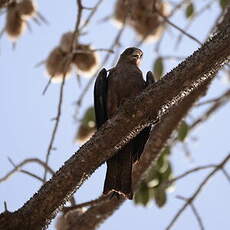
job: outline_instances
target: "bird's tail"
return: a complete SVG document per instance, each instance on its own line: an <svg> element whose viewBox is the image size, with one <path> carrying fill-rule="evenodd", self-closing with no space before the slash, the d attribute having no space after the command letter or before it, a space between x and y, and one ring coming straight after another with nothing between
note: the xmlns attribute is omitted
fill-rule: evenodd
<svg viewBox="0 0 230 230"><path fill-rule="evenodd" d="M111 191L113 191L124 196L129 199L133 199L132 184L132 145L128 144L107 161L107 168L106 177L104 185L104 189L103 193L106 194L110 192Z"/></svg>

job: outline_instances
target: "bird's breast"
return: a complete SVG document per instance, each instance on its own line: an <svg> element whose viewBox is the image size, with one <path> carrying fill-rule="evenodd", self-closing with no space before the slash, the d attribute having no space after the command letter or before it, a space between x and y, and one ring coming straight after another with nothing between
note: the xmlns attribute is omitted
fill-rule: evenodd
<svg viewBox="0 0 230 230"><path fill-rule="evenodd" d="M145 82L143 79L141 71L135 66L127 68L126 66L120 66L119 68L115 68L111 72L108 77L107 106L108 114L112 114L117 111L119 106L127 99L130 99L135 97L141 93L145 87Z"/></svg>

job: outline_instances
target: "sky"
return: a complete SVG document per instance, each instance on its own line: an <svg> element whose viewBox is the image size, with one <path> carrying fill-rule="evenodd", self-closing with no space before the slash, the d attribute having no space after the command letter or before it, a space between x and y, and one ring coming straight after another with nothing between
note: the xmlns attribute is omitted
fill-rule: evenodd
<svg viewBox="0 0 230 230"><path fill-rule="evenodd" d="M49 25L43 24L39 26L31 20L32 32L27 31L17 42L16 48L12 50L12 43L4 33L0 40L0 64L1 68L0 101L1 108L0 119L0 136L1 140L0 155L0 178L13 168L8 160L9 156L16 164L27 158L37 157L44 160L54 124L52 118L56 116L60 84L51 84L45 96L41 94L48 80L45 74L45 67L41 66L35 69L35 65L46 58L51 50L58 44L62 34L73 29L75 25L77 8L75 1L57 1L52 0L37 2L39 11L48 19ZM181 144L176 145L170 157L173 165L174 174L177 175L191 168L202 165L219 163L230 151L229 133L227 128L230 109L228 105L220 110L203 125L195 129L186 141L192 154L191 159L186 158ZM177 194L188 197L194 192L198 185L210 170L206 170L190 176L176 183L174 191L168 194L168 200L166 205L160 209L153 202L146 207L137 206L131 201L126 201L114 215L106 220L99 228L99 230L135 229L164 229L184 202L175 198ZM75 75L65 83L64 98L60 124L54 146L58 149L52 152L50 159L51 167L55 170L59 169L68 158L79 149L79 145L73 141L78 125L73 118L76 108L75 103L89 79L82 78L80 87ZM211 230L218 229L227 229L230 225L228 208L230 204L229 194L230 190L229 184L225 177L219 172L216 176L212 178L194 203L203 219L205 228ZM7 202L8 210L13 211L21 207L41 186L41 182L18 172L8 180L0 184L0 213L4 210L3 201ZM90 43L96 48L109 48L112 40L116 35L117 29L112 22L100 23L101 19L111 15L115 1L104 1L87 30L89 32L80 39L85 43ZM162 55L188 56L200 46L192 40L184 36L181 44L176 51L174 46L178 33L173 27L165 35L161 45L161 51ZM76 193L76 199L78 203L94 199L100 195L102 191L106 167L102 165ZM190 27L189 32L203 42L220 12L217 0L209 10L205 11ZM190 230L199 229L195 218L189 207L179 219L173 229L177 230L184 229ZM152 68L153 60L159 56L153 50L155 43L148 43L140 47L144 52L143 61L140 68L145 73ZM203 101L221 94L226 89L230 87L223 79L223 74L220 74L213 83ZM122 36L122 50L137 43L137 39L135 34L129 27ZM78 113L80 118L86 109L93 104L92 86L84 98L82 105ZM183 28L187 24L183 12L172 17L173 22ZM43 170L35 164L30 164L24 168L42 176ZM165 73L171 70L179 62L169 61L166 66ZM195 110L191 116L195 117L202 113L203 107ZM195 1L198 9L209 1ZM86 6L91 6L97 2L88 0L82 2ZM4 27L5 15L0 16L0 28ZM105 67L110 69L114 58L114 55ZM48 229L54 229L55 219ZM106 53L101 52L101 61ZM84 17L88 12L84 10ZM229 166L225 168L230 170Z"/></svg>

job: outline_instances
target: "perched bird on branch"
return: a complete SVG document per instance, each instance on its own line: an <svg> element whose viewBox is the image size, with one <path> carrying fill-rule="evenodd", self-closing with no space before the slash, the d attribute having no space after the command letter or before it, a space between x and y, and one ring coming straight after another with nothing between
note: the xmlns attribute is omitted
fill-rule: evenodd
<svg viewBox="0 0 230 230"><path fill-rule="evenodd" d="M125 100L134 98L142 92L149 84L154 83L154 79L152 74L149 70L146 77L146 81L144 81L141 71L138 66L140 62L143 53L140 49L133 47L129 47L121 54L116 66L108 71L109 73L108 78L106 69L101 70L96 80L94 88L94 101L97 129L117 112ZM151 127L148 127L143 130L133 139L128 143L107 161L107 171L105 180L103 193L106 194L112 191L112 195L119 197L119 194L129 199L133 199L132 184L132 166L140 157L148 138Z"/></svg>

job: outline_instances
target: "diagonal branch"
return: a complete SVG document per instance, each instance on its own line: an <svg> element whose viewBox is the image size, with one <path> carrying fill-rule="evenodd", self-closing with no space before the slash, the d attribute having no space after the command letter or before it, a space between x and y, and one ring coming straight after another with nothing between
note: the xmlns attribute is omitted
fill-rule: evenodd
<svg viewBox="0 0 230 230"><path fill-rule="evenodd" d="M42 167L47 169L47 170L50 174L54 174L54 172L46 163L41 160L37 158L29 158L16 165L15 166L15 167L4 176L1 178L0 179L0 183L4 181L5 181L11 177L9 176L11 176L18 171L20 171L23 166L30 163L36 163L42 166Z"/></svg>
<svg viewBox="0 0 230 230"><path fill-rule="evenodd" d="M181 120L187 113L197 99L207 89L207 85L203 85L202 89L197 90L186 98L179 106L175 107L167 114L162 118L161 122L154 127L151 133L151 135L143 153L139 163L135 166L133 176L133 185L134 189L136 189L141 180L140 179L146 173L146 169L154 167L152 165L157 159L167 140L170 136L173 131L177 126ZM96 229L96 227L107 219L111 215L112 215L125 200L113 200L109 202L102 203L102 204L95 207L90 208L77 219L74 223L74 227L80 230L91 230ZM67 229L70 230L71 228Z"/></svg>
<svg viewBox="0 0 230 230"><path fill-rule="evenodd" d="M171 221L166 228L166 230L167 230L171 229L173 225L174 225L176 221L188 206L190 204L195 200L198 195L202 190L203 188L207 183L210 179L211 178L221 169L225 166L230 159L230 154L228 154L221 163L217 165L217 167L210 172L198 187L191 197L187 200L187 201L178 211L174 217Z"/></svg>

